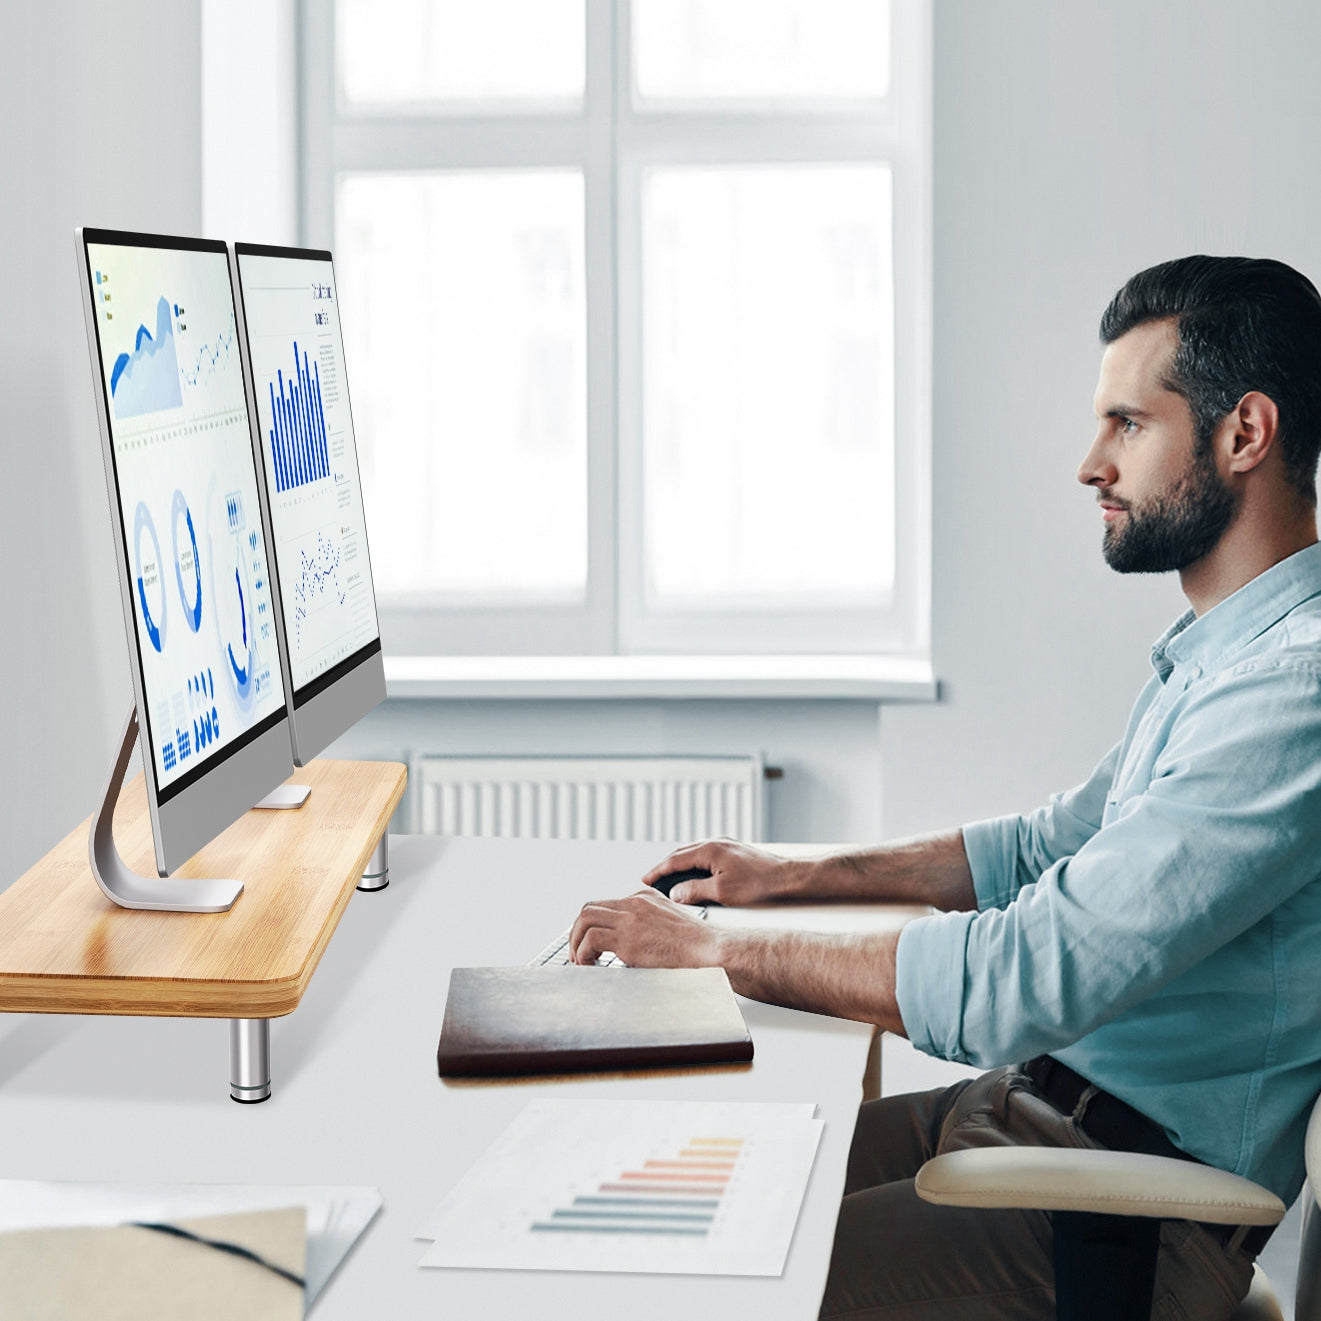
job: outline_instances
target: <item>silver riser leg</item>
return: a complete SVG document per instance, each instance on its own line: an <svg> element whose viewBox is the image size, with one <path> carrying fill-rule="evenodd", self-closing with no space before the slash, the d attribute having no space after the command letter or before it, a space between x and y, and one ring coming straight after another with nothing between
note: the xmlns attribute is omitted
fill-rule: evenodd
<svg viewBox="0 0 1321 1321"><path fill-rule="evenodd" d="M388 834L383 833L369 861L366 869L357 887L358 890L368 892L381 890L389 884L388 848L387 844Z"/></svg>
<svg viewBox="0 0 1321 1321"><path fill-rule="evenodd" d="M231 1098L238 1102L253 1103L267 1100L271 1094L270 1079L269 1019L231 1019L230 1024L230 1086Z"/></svg>

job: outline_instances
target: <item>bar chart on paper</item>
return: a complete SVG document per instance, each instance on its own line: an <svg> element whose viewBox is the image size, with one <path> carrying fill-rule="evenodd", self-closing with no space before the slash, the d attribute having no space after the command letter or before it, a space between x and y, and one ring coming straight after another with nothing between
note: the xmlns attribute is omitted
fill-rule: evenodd
<svg viewBox="0 0 1321 1321"><path fill-rule="evenodd" d="M599 1183L589 1179L589 1192L566 1196L544 1219L532 1221L530 1232L581 1232L609 1234L708 1236L747 1142L740 1137L694 1135L673 1147L661 1158L641 1160L639 1170L623 1170Z"/></svg>
<svg viewBox="0 0 1321 1321"><path fill-rule="evenodd" d="M812 1105L779 1104L540 1100L531 1103L440 1205L418 1236L434 1240L420 1264L430 1266L759 1275L781 1275L822 1128Z"/></svg>

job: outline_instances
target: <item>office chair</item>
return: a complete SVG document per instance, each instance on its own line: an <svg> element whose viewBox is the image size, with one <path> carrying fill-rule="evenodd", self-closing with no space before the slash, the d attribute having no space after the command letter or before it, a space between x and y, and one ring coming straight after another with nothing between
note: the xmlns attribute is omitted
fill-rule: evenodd
<svg viewBox="0 0 1321 1321"><path fill-rule="evenodd" d="M1053 1212L1057 1321L1149 1321L1161 1219L1174 1218L1229 1225L1275 1225L1287 1210L1278 1197L1246 1179L1210 1167L1171 1158L1105 1150L999 1147L957 1151L933 1157L918 1172L915 1186L919 1196L935 1204L979 1208L1032 1208ZM1321 1212L1313 1191L1321 1185L1321 1101L1317 1099L1309 1123L1304 1153L1308 1178L1295 1302L1295 1321L1321 1321ZM1284 1321L1278 1301L1265 1274L1256 1267L1250 1291L1233 1314L1232 1321Z"/></svg>

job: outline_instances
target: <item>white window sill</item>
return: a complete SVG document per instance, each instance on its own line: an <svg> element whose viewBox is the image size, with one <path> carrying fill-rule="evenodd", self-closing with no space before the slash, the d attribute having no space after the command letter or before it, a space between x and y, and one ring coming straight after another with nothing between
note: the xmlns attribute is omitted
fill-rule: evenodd
<svg viewBox="0 0 1321 1321"><path fill-rule="evenodd" d="M865 655L815 655L807 656L522 656L466 657L386 656L384 666L389 698L474 699L846 699L882 702L936 701L939 688L929 661Z"/></svg>

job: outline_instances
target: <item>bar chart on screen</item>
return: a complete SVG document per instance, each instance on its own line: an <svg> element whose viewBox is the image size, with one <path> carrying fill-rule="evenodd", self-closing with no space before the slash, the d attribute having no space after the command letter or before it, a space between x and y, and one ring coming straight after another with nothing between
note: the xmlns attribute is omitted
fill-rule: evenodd
<svg viewBox="0 0 1321 1321"><path fill-rule="evenodd" d="M823 1125L811 1104L779 1104L538 1100L528 1106L443 1201L417 1236L432 1240L422 1266L583 1270L776 1276L782 1273Z"/></svg>
<svg viewBox="0 0 1321 1321"><path fill-rule="evenodd" d="M328 441L319 365L309 361L307 350L295 342L293 346L293 372L287 379L282 367L267 384L272 421L269 436L277 492L283 492L329 476L330 470Z"/></svg>
<svg viewBox="0 0 1321 1321"><path fill-rule="evenodd" d="M304 689L379 639L354 434L330 254L313 251L238 247L244 314L275 544L275 565L285 618L291 682L298 702Z"/></svg>

